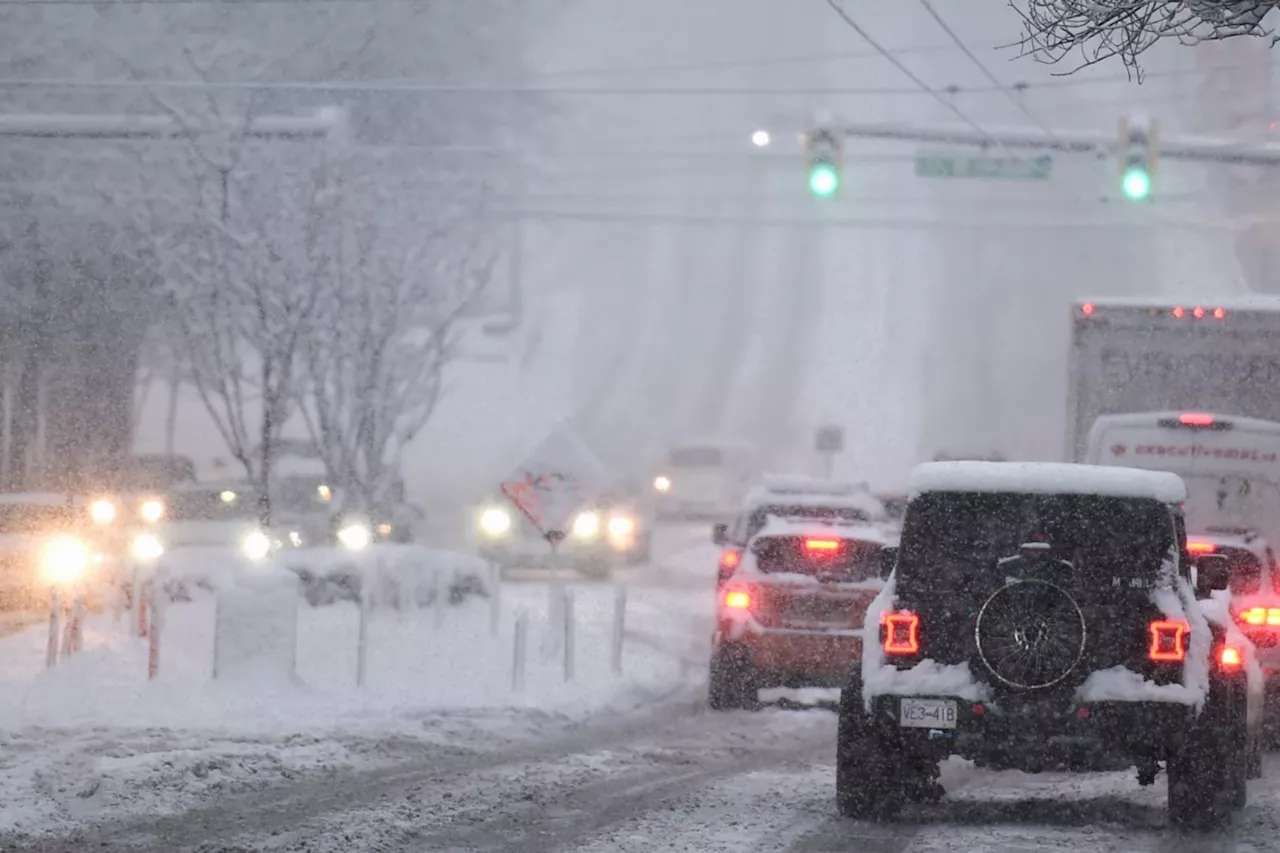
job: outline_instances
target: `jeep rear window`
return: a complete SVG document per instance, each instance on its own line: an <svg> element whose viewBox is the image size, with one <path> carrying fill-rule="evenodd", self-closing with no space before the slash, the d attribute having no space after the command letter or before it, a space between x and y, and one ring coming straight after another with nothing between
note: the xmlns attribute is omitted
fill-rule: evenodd
<svg viewBox="0 0 1280 853"><path fill-rule="evenodd" d="M765 536L755 540L751 548L756 557L757 567L761 572L774 574L788 573L830 577L839 581L862 581L879 577L880 547L876 543L829 536Z"/></svg>
<svg viewBox="0 0 1280 853"><path fill-rule="evenodd" d="M1072 562L1077 582L1091 586L1112 584L1114 579L1154 578L1174 542L1174 528L1169 510L1160 501L1087 495L1033 495L1027 494L938 492L925 494L910 504L904 524L898 562L898 585L925 591L931 588L963 589L970 583L999 571L997 560L1018 555L1022 542L1048 541L1050 558Z"/></svg>

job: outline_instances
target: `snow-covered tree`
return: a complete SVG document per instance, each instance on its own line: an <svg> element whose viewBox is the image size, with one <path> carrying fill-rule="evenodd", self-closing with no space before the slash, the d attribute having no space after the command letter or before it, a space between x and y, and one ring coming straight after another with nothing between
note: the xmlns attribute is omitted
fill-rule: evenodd
<svg viewBox="0 0 1280 853"><path fill-rule="evenodd" d="M484 219L482 197L455 187L457 194L426 209L401 195L398 204L391 197L376 206L385 214L378 223L343 215L330 270L333 283L324 286L326 323L305 341L307 385L302 402L303 415L330 477L353 503L366 509L378 505L397 478L404 449L428 421L440 398L444 374L456 350L458 323L488 283L500 251ZM355 210L369 209L358 190L346 190L338 202Z"/></svg>
<svg viewBox="0 0 1280 853"><path fill-rule="evenodd" d="M1137 71L1140 55L1159 41L1171 40L1186 44L1244 36L1269 37L1272 31L1263 26L1263 19L1280 0L1012 0L1011 4L1023 17L1026 33L1025 48L1039 58L1054 64L1076 55L1081 67L1116 58Z"/></svg>

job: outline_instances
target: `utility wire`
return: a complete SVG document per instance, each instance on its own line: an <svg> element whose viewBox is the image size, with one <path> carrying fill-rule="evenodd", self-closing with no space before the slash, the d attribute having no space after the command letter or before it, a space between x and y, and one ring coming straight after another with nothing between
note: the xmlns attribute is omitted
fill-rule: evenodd
<svg viewBox="0 0 1280 853"><path fill-rule="evenodd" d="M631 86L545 85L510 82L451 83L413 79L391 79L364 81L301 81L293 80L271 81L142 80L135 79L79 80L68 78L0 78L0 87L74 89L230 91L304 91L372 93L415 93L449 95L483 95L632 96L896 96L937 95L932 91L900 86L865 87L795 86L763 87L722 86ZM1108 77L1068 79L1025 84L1026 91L1054 91L1131 83L1126 75ZM1197 76L1209 72L1239 70L1257 67L1247 63L1200 70L1179 69L1144 74L1144 80ZM996 81L992 85L957 88L956 93L967 95L1004 94L1008 88ZM534 79L552 79L564 76L587 76L591 71L573 71L533 75ZM914 51L904 49L890 54L895 56ZM966 47L969 58L976 60L976 56Z"/></svg>
<svg viewBox="0 0 1280 853"><path fill-rule="evenodd" d="M1011 150L953 102L931 87L921 78L913 72L894 54L881 46L836 0L826 0L827 4L858 34L900 71L982 137L986 138L989 144L1011 157L1021 156ZM972 53L960 38L930 7L927 0L920 0L953 40L991 80L1016 102L1016 96L1009 92ZM1185 227L1189 224L1164 215L1158 210L1153 213L1164 225ZM1091 202L1089 198L1076 194L1064 187L1063 191L1074 202ZM1033 120L1043 128L1052 141L1057 139L1051 128L1048 128L1033 116ZM1049 182L1056 190L1058 185Z"/></svg>

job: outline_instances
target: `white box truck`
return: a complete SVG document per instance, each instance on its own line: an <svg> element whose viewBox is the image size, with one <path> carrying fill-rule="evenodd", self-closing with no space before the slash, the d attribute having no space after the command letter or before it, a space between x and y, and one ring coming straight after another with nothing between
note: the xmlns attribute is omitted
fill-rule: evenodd
<svg viewBox="0 0 1280 853"><path fill-rule="evenodd" d="M1160 299L1094 298L1078 300L1073 307L1067 414L1067 459L1075 461L1169 471L1181 475L1189 488L1188 523L1193 527L1227 524L1258 529L1273 542L1280 541L1280 298L1257 298L1246 301L1179 302Z"/></svg>

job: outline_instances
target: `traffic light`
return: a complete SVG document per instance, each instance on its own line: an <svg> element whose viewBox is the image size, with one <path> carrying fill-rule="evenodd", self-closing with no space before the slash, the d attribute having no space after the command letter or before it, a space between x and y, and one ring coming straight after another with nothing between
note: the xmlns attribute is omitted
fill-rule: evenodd
<svg viewBox="0 0 1280 853"><path fill-rule="evenodd" d="M1138 201L1149 199L1153 190L1157 163L1157 129L1154 121L1134 117L1120 119L1119 128L1118 165L1121 191L1127 199Z"/></svg>
<svg viewBox="0 0 1280 853"><path fill-rule="evenodd" d="M824 129L810 131L806 138L808 187L812 195L818 198L829 198L838 194L842 181L842 151L841 138L834 132Z"/></svg>

